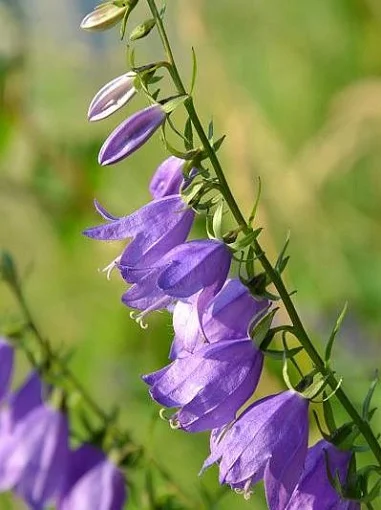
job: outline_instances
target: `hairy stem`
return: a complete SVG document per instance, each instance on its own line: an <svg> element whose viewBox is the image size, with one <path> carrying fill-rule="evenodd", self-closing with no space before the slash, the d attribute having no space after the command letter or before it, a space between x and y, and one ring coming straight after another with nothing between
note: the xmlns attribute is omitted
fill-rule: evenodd
<svg viewBox="0 0 381 510"><path fill-rule="evenodd" d="M325 376L332 390L336 390L335 395L363 436L381 467L381 447L370 427L368 422L364 421L342 388L337 389L339 385L339 381L330 369L326 367L325 363L313 344L299 316L281 276L268 259L259 242L256 239L253 243L253 249L263 268L279 293L291 321L296 336L317 369ZM188 114L219 181L222 193L230 210L241 230L245 233L249 233L251 228L246 221L230 189L217 154L210 143L194 106L193 98L189 96L184 104ZM156 26L164 48L169 64L169 70L174 84L179 94L187 94L186 90L177 67L164 25L157 8L155 0L146 0L156 22Z"/></svg>

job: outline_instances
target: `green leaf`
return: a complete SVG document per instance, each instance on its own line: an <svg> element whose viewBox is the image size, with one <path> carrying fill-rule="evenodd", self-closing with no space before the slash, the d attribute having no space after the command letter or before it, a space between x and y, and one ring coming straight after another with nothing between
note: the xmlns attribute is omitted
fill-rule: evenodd
<svg viewBox="0 0 381 510"><path fill-rule="evenodd" d="M226 137L226 135L224 135L218 139L213 145L213 148L216 153L219 150L223 143Z"/></svg>
<svg viewBox="0 0 381 510"><path fill-rule="evenodd" d="M253 221L254 221L259 203L260 198L262 189L262 185L260 177L258 177L258 190L255 202L250 215L248 223L250 224L248 225L252 225Z"/></svg>
<svg viewBox="0 0 381 510"><path fill-rule="evenodd" d="M373 397L376 387L379 381L378 372L379 371L376 371L375 376L370 386L363 404L362 411L362 416L365 421L370 421L371 416L373 416L374 410L372 413L370 410L371 401Z"/></svg>
<svg viewBox="0 0 381 510"><path fill-rule="evenodd" d="M326 365L329 363L335 338L340 328L346 313L348 305L348 303L346 302L339 316L333 329L327 344L325 351L325 361Z"/></svg>
<svg viewBox="0 0 381 510"><path fill-rule="evenodd" d="M192 47L192 73L190 89L190 95L192 95L194 90L195 85L197 76L197 70L198 68L197 63L197 59L194 47Z"/></svg>

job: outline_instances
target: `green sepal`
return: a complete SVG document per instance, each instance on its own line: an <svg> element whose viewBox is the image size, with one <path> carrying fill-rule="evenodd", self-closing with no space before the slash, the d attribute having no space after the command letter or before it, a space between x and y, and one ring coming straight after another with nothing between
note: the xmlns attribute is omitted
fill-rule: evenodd
<svg viewBox="0 0 381 510"><path fill-rule="evenodd" d="M188 150L192 150L194 146L193 129L192 123L190 118L188 117L185 124L184 131L185 149Z"/></svg>
<svg viewBox="0 0 381 510"><path fill-rule="evenodd" d="M253 242L258 236L262 230L261 228L255 230L250 232L239 239L231 243L229 243L229 248L230 248L234 251L240 251L244 249L248 246L252 244Z"/></svg>
<svg viewBox="0 0 381 510"><path fill-rule="evenodd" d="M275 308L262 317L249 332L250 336L254 341L259 349L268 334L270 329L273 319L279 308Z"/></svg>
<svg viewBox="0 0 381 510"><path fill-rule="evenodd" d="M314 371L305 376L300 382L295 389L305 398L309 400L312 400L323 390L327 383L327 379L319 372Z"/></svg>
<svg viewBox="0 0 381 510"><path fill-rule="evenodd" d="M217 239L222 240L223 237L222 230L223 213L224 207L224 201L222 198L218 203L217 207L213 215L212 225L213 231L216 240Z"/></svg>
<svg viewBox="0 0 381 510"><path fill-rule="evenodd" d="M324 357L326 365L328 365L330 361L334 341L343 321L347 310L348 303L346 302L337 320L329 338L325 351L325 357Z"/></svg>
<svg viewBox="0 0 381 510"><path fill-rule="evenodd" d="M189 97L189 96L185 94L183 95L177 96L173 98L167 100L161 103L162 107L163 110L168 114L172 113L175 109L184 103Z"/></svg>
<svg viewBox="0 0 381 510"><path fill-rule="evenodd" d="M120 39L123 40L125 35L127 23L130 15L133 10L136 6L138 2L138 0L128 0L124 2L121 3L127 4L127 9L123 17L120 30Z"/></svg>
<svg viewBox="0 0 381 510"><path fill-rule="evenodd" d="M255 252L253 246L249 246L249 247L245 263L245 266L248 279L251 280L254 276L255 272L254 271L254 263L255 257L256 259Z"/></svg>
<svg viewBox="0 0 381 510"><path fill-rule="evenodd" d="M156 20L152 18L145 21L134 28L131 32L129 37L130 41L133 41L141 39L149 35L151 31L152 31L156 24Z"/></svg>
<svg viewBox="0 0 381 510"><path fill-rule="evenodd" d="M326 396L325 391L323 394L323 409L325 421L326 424L330 433L332 434L336 432L337 431L337 427L335 421L333 412L330 400L325 398Z"/></svg>
<svg viewBox="0 0 381 510"><path fill-rule="evenodd" d="M262 189L262 185L260 177L258 177L258 189L256 198L248 221L249 226L250 224L251 226L254 221L259 203L261 195Z"/></svg>
<svg viewBox="0 0 381 510"><path fill-rule="evenodd" d="M284 360L284 358L289 359L293 358L303 350L303 347L299 347L291 348L286 351L280 350L275 350L267 349L265 350L261 349L265 356L275 360L280 361Z"/></svg>

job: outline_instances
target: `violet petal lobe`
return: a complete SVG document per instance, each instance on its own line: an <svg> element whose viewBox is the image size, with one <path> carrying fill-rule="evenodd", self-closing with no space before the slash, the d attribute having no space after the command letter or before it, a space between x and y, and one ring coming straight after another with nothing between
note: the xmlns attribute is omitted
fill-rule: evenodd
<svg viewBox="0 0 381 510"><path fill-rule="evenodd" d="M11 344L4 338L0 338L0 401L4 399L8 392L13 372L14 356L14 350Z"/></svg>
<svg viewBox="0 0 381 510"><path fill-rule="evenodd" d="M328 460L329 468L333 476L337 475L342 482L346 480L347 471L351 456L351 452L339 450L336 446L324 440L321 440L308 450L305 465L301 476L284 510L296 510L302 508L306 510L319 510L324 508L328 508L334 510L360 509L360 504L355 502L342 499L332 486L327 476L326 457Z"/></svg>
<svg viewBox="0 0 381 510"><path fill-rule="evenodd" d="M269 306L269 301L265 299L258 300L253 298L246 287L236 278L228 280L223 287L211 302L205 312L202 319L203 331L206 337L209 342L214 342L222 339L226 340L230 338L240 338L245 337L248 333L249 326L251 326L255 318L260 318Z"/></svg>
<svg viewBox="0 0 381 510"><path fill-rule="evenodd" d="M160 164L153 176L150 183L149 188L151 194L154 199L174 194L179 194L184 180L182 170L185 163L184 160L174 156L171 156Z"/></svg>
<svg viewBox="0 0 381 510"><path fill-rule="evenodd" d="M215 293L220 289L225 281L230 268L231 258L231 253L225 244L220 241L207 239L209 240L196 240L187 242L176 247L167 254L167 260L171 262L166 269L164 269L158 279L158 286L168 295L178 298L186 298L194 294L200 290L210 286L215 286Z"/></svg>
<svg viewBox="0 0 381 510"><path fill-rule="evenodd" d="M104 165L110 165L118 162L132 154L142 146L155 132L164 122L166 118L166 115L160 104L154 104L134 114L119 125L108 137L101 148L98 158L99 164Z"/></svg>

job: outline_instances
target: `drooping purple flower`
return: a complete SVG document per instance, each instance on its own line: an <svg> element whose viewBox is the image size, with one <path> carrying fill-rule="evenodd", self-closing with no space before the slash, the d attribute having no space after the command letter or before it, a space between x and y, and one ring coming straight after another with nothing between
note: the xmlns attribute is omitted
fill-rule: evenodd
<svg viewBox="0 0 381 510"><path fill-rule="evenodd" d="M34 510L42 510L47 503L58 493L62 486L66 469L68 454L68 426L66 417L60 412L45 405L41 405L28 413L16 426L11 436L7 442L0 442L0 491L15 489L18 495Z"/></svg>
<svg viewBox="0 0 381 510"><path fill-rule="evenodd" d="M131 283L137 282L159 262L171 249L185 241L193 224L194 213L191 209L187 208L180 195L173 195L166 197L160 198L151 202L129 215L119 218L112 216L96 202L95 205L99 213L106 219L107 223L84 230L84 235L93 239L110 241L133 238L116 262L124 269L122 273L125 280Z"/></svg>
<svg viewBox="0 0 381 510"><path fill-rule="evenodd" d="M88 119L91 121L99 121L111 115L125 105L136 93L136 89L134 84L137 76L135 72L129 72L115 78L103 86L97 93L91 101L88 112Z"/></svg>
<svg viewBox="0 0 381 510"><path fill-rule="evenodd" d="M200 317L212 298L222 286L226 279L230 267L231 253L224 243L216 240L194 240L178 245L166 254L151 271L145 273L143 277L123 295L122 300L127 306L143 311L138 319L143 317L149 311L167 308L173 302L178 299L185 299L198 293L197 300L197 312ZM123 276L123 268L121 264L120 268Z"/></svg>
<svg viewBox="0 0 381 510"><path fill-rule="evenodd" d="M0 403L4 398L8 392L13 372L14 354L14 349L5 338L0 338Z"/></svg>
<svg viewBox="0 0 381 510"><path fill-rule="evenodd" d="M169 262L160 275L158 279L158 286L168 295L178 299L187 298L206 288L212 288L214 293L217 293L223 285L229 272L232 254L226 245L222 241L211 239L204 240L194 240L179 245L169 252L166 257L165 263Z"/></svg>
<svg viewBox="0 0 381 510"><path fill-rule="evenodd" d="M120 470L105 456L103 452L90 445L85 444L73 452L70 453L68 470L63 489L58 499L58 503L57 510L122 510L126 499L126 493L124 477Z"/></svg>
<svg viewBox="0 0 381 510"><path fill-rule="evenodd" d="M284 510L317 510L324 509L341 510L356 509L360 510L360 504L354 501L342 500L339 495L332 486L327 475L327 461L331 473L333 477L338 476L341 483L345 483L349 463L351 456L351 452L340 450L332 444L323 439L308 450L304 469L300 478Z"/></svg>
<svg viewBox="0 0 381 510"><path fill-rule="evenodd" d="M42 405L44 395L46 389L37 372L32 372L25 380L19 388L8 397L6 404L0 413L1 426L0 427L0 441L5 440L12 434L15 428L26 416L29 412Z"/></svg>
<svg viewBox="0 0 381 510"><path fill-rule="evenodd" d="M183 169L185 162L184 160L173 156L171 156L159 165L152 178L149 187L150 192L153 198L155 199L169 195L180 193L180 190L184 180L183 173Z"/></svg>
<svg viewBox="0 0 381 510"><path fill-rule="evenodd" d="M100 165L111 165L129 156L143 145L155 132L164 122L166 118L166 114L160 104L154 104L134 114L119 125L109 136L104 143L99 153L98 160Z"/></svg>
<svg viewBox="0 0 381 510"><path fill-rule="evenodd" d="M263 362L263 354L253 343L251 339L247 338L233 341L223 341L203 347L193 354L186 357L177 359L164 369L142 377L144 381L151 386L150 391L152 398L161 404L168 407L180 407L179 411L172 416L171 423L190 432L197 432L223 426L234 419L237 411L249 398L255 390L261 373Z"/></svg>
<svg viewBox="0 0 381 510"><path fill-rule="evenodd" d="M254 325L256 320L260 319L269 306L269 301L265 299L260 300L253 298L246 287L238 279L234 278L228 280L206 309L199 325L194 300L189 300L185 303L179 303L174 307L173 320L175 335L171 350L171 358L191 352L207 343L211 343L222 340L241 338L247 337L249 326Z"/></svg>
<svg viewBox="0 0 381 510"><path fill-rule="evenodd" d="M204 470L215 462L219 462L219 480L221 484L228 484L233 488L243 492L245 496L250 496L250 487L264 478L268 507L272 509L284 509L299 479L307 452L308 432L308 401L295 391L289 390L276 395L269 396L254 403L246 409L229 429L216 431L211 438L211 454L206 460L202 469Z"/></svg>

